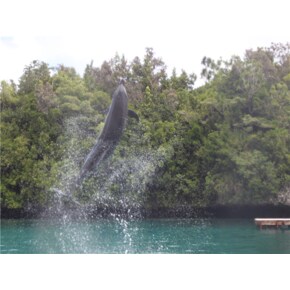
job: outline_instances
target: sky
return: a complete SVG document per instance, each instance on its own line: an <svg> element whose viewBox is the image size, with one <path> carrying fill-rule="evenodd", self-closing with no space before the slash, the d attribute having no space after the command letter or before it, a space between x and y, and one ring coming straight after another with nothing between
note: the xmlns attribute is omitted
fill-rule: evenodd
<svg viewBox="0 0 290 290"><path fill-rule="evenodd" d="M233 55L243 56L246 49L270 46L272 42L280 42L285 43L290 41L290 35L289 0L231 0L134 0L72 0L68 1L60 0L1 0L0 33L0 80L7 80L12 79L17 82L25 67L35 60L43 61L52 66L60 64L75 67L78 73L82 75L86 66L93 60L95 66L100 66L103 61L113 58L116 54L123 55L130 61L136 56L143 58L146 47L153 47L156 56L162 58L168 68L168 74L175 67L178 73L183 69L188 73L200 74L202 57L206 56L216 59L228 59Z"/></svg>

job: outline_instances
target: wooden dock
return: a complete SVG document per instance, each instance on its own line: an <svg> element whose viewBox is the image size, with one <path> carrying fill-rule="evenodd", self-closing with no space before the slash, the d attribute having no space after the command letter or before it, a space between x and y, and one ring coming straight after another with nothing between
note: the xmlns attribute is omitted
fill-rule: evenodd
<svg viewBox="0 0 290 290"><path fill-rule="evenodd" d="M261 230L264 226L265 227L269 228L267 227L286 228L290 228L290 218L255 218L255 224L260 227Z"/></svg>

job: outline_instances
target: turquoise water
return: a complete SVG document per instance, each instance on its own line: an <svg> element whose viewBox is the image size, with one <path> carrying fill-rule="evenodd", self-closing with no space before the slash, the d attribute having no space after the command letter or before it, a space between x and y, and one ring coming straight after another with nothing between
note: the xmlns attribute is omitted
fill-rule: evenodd
<svg viewBox="0 0 290 290"><path fill-rule="evenodd" d="M241 219L154 219L124 220L120 218L113 219L102 219L86 221L52 220L23 220L1 220L1 254L12 253L18 254L23 253L139 253L180 253L184 254L199 253L235 253L290 253L290 230L270 229L258 230L253 220Z"/></svg>

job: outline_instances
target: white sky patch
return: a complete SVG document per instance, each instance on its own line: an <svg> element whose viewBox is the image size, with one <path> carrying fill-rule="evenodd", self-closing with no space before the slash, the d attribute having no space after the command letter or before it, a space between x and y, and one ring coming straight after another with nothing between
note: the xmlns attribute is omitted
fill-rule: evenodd
<svg viewBox="0 0 290 290"><path fill-rule="evenodd" d="M162 58L168 67L169 74L175 66L178 72L183 68L189 73L195 72L199 76L201 69L200 62L204 55L217 59L221 57L227 59L234 55L242 55L246 49L262 46L268 46L273 42L280 42L285 43L290 41L289 27L290 27L288 0L271 0L267 1L243 0L230 1L226 0L202 0L198 1L184 0L159 1L155 0L105 0L101 1L77 0L66 1L58 0L28 0L24 1L6 0L1 5L0 32L0 80L6 80L13 79L17 81L23 72L24 66L30 64L35 59L47 62L52 66L59 64L75 67L80 74L84 73L85 66L93 59L95 65L100 65L103 61L114 57L116 53L123 55L130 61L136 56L144 57L146 47L152 47L158 57Z"/></svg>

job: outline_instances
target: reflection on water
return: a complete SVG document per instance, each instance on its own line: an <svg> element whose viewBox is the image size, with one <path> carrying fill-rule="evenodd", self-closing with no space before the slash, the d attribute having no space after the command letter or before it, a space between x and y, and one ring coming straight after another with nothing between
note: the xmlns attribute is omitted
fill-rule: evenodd
<svg viewBox="0 0 290 290"><path fill-rule="evenodd" d="M183 253L187 254L196 253L290 253L290 230L269 229L261 230L257 229L252 220L201 219L146 219L128 220L117 217L110 219L100 219L87 221L45 220L1 220L1 253L123 253Z"/></svg>

